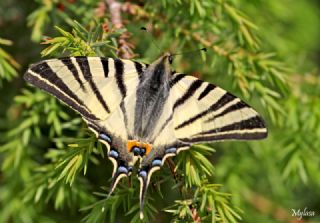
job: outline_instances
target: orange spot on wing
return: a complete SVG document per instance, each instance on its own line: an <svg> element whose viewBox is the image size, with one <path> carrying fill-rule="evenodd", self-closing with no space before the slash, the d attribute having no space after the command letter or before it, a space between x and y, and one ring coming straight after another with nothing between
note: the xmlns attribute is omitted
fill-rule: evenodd
<svg viewBox="0 0 320 223"><path fill-rule="evenodd" d="M146 149L146 155L148 155L148 154L152 149L152 145L150 144L145 143L143 144Z"/></svg>
<svg viewBox="0 0 320 223"><path fill-rule="evenodd" d="M132 148L137 145L138 142L135 140L128 140L127 145L128 152L131 152Z"/></svg>
<svg viewBox="0 0 320 223"><path fill-rule="evenodd" d="M146 150L146 156L152 149L152 145L147 143L140 142L136 140L128 140L127 144L127 148L128 152L132 152L131 151L134 146L136 146L140 148L145 148Z"/></svg>

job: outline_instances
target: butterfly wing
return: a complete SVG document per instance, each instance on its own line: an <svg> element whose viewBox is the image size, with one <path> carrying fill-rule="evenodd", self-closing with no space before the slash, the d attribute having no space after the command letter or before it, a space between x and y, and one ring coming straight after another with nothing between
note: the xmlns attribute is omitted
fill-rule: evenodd
<svg viewBox="0 0 320 223"><path fill-rule="evenodd" d="M267 135L267 130L263 121L256 111L238 98L224 90L212 84L184 74L174 73L170 81L170 94L166 102L164 111L158 123L159 126L155 132L154 148L150 154L143 158L138 176L141 182L140 197L143 206L143 198L153 172L160 169L167 157L175 155L182 150L188 149L192 144L222 140L235 139L244 140L265 138Z"/></svg>
<svg viewBox="0 0 320 223"><path fill-rule="evenodd" d="M45 60L31 66L24 76L25 80L37 87L48 92L81 114L82 118L88 123L88 127L95 133L99 140L107 146L109 159L114 163L113 180L111 190L112 191L121 177L126 176L130 174L131 168L132 156L126 152L127 146L128 135L126 131L126 124L125 119L126 115L126 111L123 105L125 97L133 95L135 91L146 65L128 60L94 57L70 57L66 58Z"/></svg>
<svg viewBox="0 0 320 223"><path fill-rule="evenodd" d="M141 162L143 168L149 169L153 167L157 168L157 165L153 165L152 163L163 163L167 156L175 155L180 151L184 149L188 149L192 144L222 140L229 140L236 139L240 140L261 139L267 137L267 131L264 122L257 112L240 99L220 88L212 84L191 76L176 73L172 75L170 82L170 94L164 105L164 109L155 129L153 143L154 149ZM160 160L156 162L153 160Z"/></svg>
<svg viewBox="0 0 320 223"><path fill-rule="evenodd" d="M221 140L231 140L233 139L242 140L261 139L267 137L267 130L264 122L257 112L240 99L220 88L210 83L198 79L194 77L181 74L174 74L173 79L177 80L172 88L173 111L173 115L175 135L181 141L192 144L205 142L209 142Z"/></svg>
<svg viewBox="0 0 320 223"><path fill-rule="evenodd" d="M143 70L145 65L127 60L114 59L110 58L90 57L72 57L66 58L45 60L31 66L26 73L24 77L26 81L50 93L82 115L85 120L105 120L111 112L118 107L121 101L127 94L127 87L130 83L130 88L133 88L137 85L139 77Z"/></svg>

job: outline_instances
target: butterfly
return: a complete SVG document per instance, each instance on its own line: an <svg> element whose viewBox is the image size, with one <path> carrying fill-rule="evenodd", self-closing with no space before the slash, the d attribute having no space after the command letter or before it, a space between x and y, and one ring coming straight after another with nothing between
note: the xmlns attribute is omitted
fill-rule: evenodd
<svg viewBox="0 0 320 223"><path fill-rule="evenodd" d="M25 80L35 86L51 94L80 114L88 127L107 148L108 157L112 162L114 167L110 189L110 194L114 191L120 179L130 175L136 162L140 162L137 177L140 181L140 217L143 218L143 209L145 196L152 174L161 168L167 157L176 156L180 151L188 149L194 144L200 143L234 139L245 140L261 139L267 137L267 130L263 120L258 113L243 101L219 87L189 75L173 72L171 68L173 57L169 52L150 64L145 64L130 60L110 58L80 56L45 60L30 66L24 76Z"/></svg>

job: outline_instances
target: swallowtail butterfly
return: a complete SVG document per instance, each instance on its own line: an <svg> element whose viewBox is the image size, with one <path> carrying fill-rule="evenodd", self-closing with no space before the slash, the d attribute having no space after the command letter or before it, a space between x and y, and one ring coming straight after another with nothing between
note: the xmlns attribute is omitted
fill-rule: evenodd
<svg viewBox="0 0 320 223"><path fill-rule="evenodd" d="M177 155L180 151L189 149L192 144L234 139L243 140L261 139L267 137L267 131L264 122L257 112L238 98L213 84L203 81L195 77L171 71L172 55L168 53L162 56L150 65L129 60L97 57L73 57L45 60L30 66L24 77L27 82L51 94L78 112L99 140L107 146L108 156L114 166L110 194L114 190L120 179L131 174L135 164L139 159L138 177L140 181L140 198L141 212L139 216L143 217L143 211L144 199L152 173L160 168L168 157Z"/></svg>

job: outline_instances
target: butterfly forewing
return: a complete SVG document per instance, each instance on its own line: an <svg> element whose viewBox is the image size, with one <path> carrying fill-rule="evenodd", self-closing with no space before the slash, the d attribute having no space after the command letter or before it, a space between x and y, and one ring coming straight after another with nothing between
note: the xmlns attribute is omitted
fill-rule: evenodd
<svg viewBox="0 0 320 223"><path fill-rule="evenodd" d="M111 112L117 108L126 93L127 85L130 85L130 89L135 89L139 79L140 74L144 68L144 65L128 60L124 60L108 58L92 57L73 57L69 58L54 59L43 61L31 66L25 75L25 79L32 84L52 94L77 111L87 120L105 120Z"/></svg>
<svg viewBox="0 0 320 223"><path fill-rule="evenodd" d="M211 141L231 139L258 139L267 137L267 130L263 121L256 111L255 111L244 102L238 98L218 87L191 76L184 76L173 86L171 94L174 101L174 127L177 138L185 142L192 143L210 142ZM180 74L176 74L172 77L175 78Z"/></svg>

